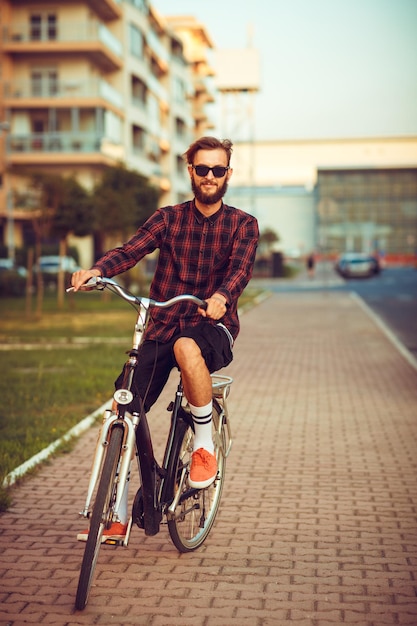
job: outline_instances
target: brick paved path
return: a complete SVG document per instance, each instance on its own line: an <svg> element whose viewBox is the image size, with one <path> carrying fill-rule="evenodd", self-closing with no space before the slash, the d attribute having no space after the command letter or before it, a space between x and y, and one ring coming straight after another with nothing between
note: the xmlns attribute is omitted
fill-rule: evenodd
<svg viewBox="0 0 417 626"><path fill-rule="evenodd" d="M91 449L97 436L95 430L88 431L69 455L59 457L14 489L14 506L0 518L1 624L105 625L194 626L270 626L290 623L299 626L417 624L417 401L417 373L348 294L319 292L275 295L243 316L241 333L229 373L235 377L230 400L235 442L228 462L226 488L216 524L204 547L192 554L178 555L170 540L165 526L157 537L145 537L135 526L128 549L105 547L100 555L96 580L86 611L79 613L72 610L83 546L73 539L81 525L77 515L84 497L90 458L84 458L84 448ZM161 440L166 423L153 412L153 433ZM165 396L158 405L167 404Z"/></svg>

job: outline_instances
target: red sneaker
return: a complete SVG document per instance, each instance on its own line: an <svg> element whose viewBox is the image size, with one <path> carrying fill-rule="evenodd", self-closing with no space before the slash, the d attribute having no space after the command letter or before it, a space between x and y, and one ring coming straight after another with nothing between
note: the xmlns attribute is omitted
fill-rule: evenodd
<svg viewBox="0 0 417 626"><path fill-rule="evenodd" d="M217 462L215 456L202 448L200 448L192 453L191 466L188 481L191 488L202 489L207 487L215 480L217 473Z"/></svg>
<svg viewBox="0 0 417 626"><path fill-rule="evenodd" d="M123 524L119 522L115 522L111 524L110 529L104 529L101 541L102 543L110 539L117 541L123 541L127 535L128 524ZM87 541L89 530L87 530L82 532L77 535L77 541Z"/></svg>

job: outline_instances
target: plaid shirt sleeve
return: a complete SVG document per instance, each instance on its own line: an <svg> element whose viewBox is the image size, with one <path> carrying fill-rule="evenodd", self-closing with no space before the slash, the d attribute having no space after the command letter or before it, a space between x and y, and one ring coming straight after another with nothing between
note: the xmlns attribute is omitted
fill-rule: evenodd
<svg viewBox="0 0 417 626"><path fill-rule="evenodd" d="M220 287L216 289L217 293L224 295L229 306L238 299L251 278L256 252L259 235L257 222L255 218L247 214L243 214L243 218L236 229L234 234L233 241L229 258L229 263L226 270Z"/></svg>
<svg viewBox="0 0 417 626"><path fill-rule="evenodd" d="M255 257L259 233L256 219L243 211L223 204L220 210L209 218L203 216L191 201L178 205L158 209L126 244L107 253L94 267L98 268L104 276L112 277L130 268L146 255L158 248L159 257L150 292L151 299L163 301L180 294L191 294L205 299L217 292L223 294L228 304L227 312L221 320L235 338L240 330L237 312L237 301L251 276ZM169 309L153 309L153 321L147 332L147 338L168 341L175 333L189 325L195 325L202 322L194 304L183 303ZM213 319L208 323L216 323Z"/></svg>
<svg viewBox="0 0 417 626"><path fill-rule="evenodd" d="M155 212L127 243L108 252L100 259L95 263L93 267L99 269L104 277L110 278L128 270L137 264L143 257L152 252L159 247L161 240L163 239L166 225L160 210Z"/></svg>

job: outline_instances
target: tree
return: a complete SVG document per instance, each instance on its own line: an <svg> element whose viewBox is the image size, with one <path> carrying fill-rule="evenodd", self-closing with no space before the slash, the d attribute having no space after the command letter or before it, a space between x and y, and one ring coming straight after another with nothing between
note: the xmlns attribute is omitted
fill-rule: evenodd
<svg viewBox="0 0 417 626"><path fill-rule="evenodd" d="M70 233L81 237L92 233L94 228L94 221L93 206L91 198L85 188L74 177L61 179L61 193L57 207L57 209L54 213L51 228L52 234L57 235L60 240L66 240Z"/></svg>
<svg viewBox="0 0 417 626"><path fill-rule="evenodd" d="M42 244L45 238L49 235L53 219L62 191L62 179L57 176L40 172L36 172L31 175L31 180L29 186L29 202L32 225L35 235L35 264L39 259L42 252ZM44 283L42 274L39 270L36 274L36 313L39 318L42 314L44 290Z"/></svg>
<svg viewBox="0 0 417 626"><path fill-rule="evenodd" d="M93 219L92 206L88 193L74 177L65 178L57 175L41 172L32 173L30 188L33 208L32 213L32 222L36 240L35 247L35 257L36 261L41 257L42 245L46 238L55 237L59 239L60 245L60 256L65 256L67 247L67 237L72 232L77 235L82 236L91 232ZM37 284L37 315L41 316L44 287L42 272L38 271L36 276ZM63 305L64 291L64 273L62 269L58 276L57 294L59 307Z"/></svg>
<svg viewBox="0 0 417 626"><path fill-rule="evenodd" d="M156 210L159 196L158 190L149 184L147 179L135 171L127 169L123 164L118 166L110 166L105 169L102 178L95 188L92 195L95 217L95 231L99 234L98 247L102 249L96 250L100 255L103 251L103 236L108 235L118 236L122 241L127 240L134 230L143 224L150 215Z"/></svg>
<svg viewBox="0 0 417 626"><path fill-rule="evenodd" d="M157 189L149 184L147 179L135 171L127 169L123 164L115 167L106 167L101 180L95 188L92 195L95 215L95 247L96 257L101 256L109 246L104 246L106 237L111 236L113 246L115 237L120 241L126 241L148 218L156 210L158 205L159 193ZM123 275L122 281L127 289L131 285L132 273L128 272ZM140 266L135 270L138 274L137 279L141 282Z"/></svg>
<svg viewBox="0 0 417 626"><path fill-rule="evenodd" d="M75 178L71 177L62 179L59 186L60 190L60 194L56 208L53 215L51 230L51 234L57 236L60 242L60 256L63 257L67 255L67 245L68 235L72 233L77 236L84 236L88 234L92 234L93 222L93 209L91 199L88 193ZM65 276L62 267L58 275L57 293L58 301L58 307L62 308L64 302Z"/></svg>
<svg viewBox="0 0 417 626"><path fill-rule="evenodd" d="M269 254L274 244L278 242L280 239L279 235L275 231L268 227L263 230L260 234L259 241L259 245L261 253Z"/></svg>

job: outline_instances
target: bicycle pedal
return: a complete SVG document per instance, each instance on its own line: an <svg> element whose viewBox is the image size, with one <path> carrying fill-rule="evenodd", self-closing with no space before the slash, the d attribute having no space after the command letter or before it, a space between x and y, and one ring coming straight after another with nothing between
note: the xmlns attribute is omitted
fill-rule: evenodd
<svg viewBox="0 0 417 626"><path fill-rule="evenodd" d="M104 538L102 539L102 543L103 545L120 546L124 545L124 539L119 539L113 538L109 537L111 538Z"/></svg>
<svg viewBox="0 0 417 626"><path fill-rule="evenodd" d="M127 525L126 534L122 537L113 537L111 536L107 537L103 536L101 542L104 545L109 545L117 547L120 546L127 547L130 536L131 529L132 525L132 517L130 517Z"/></svg>

